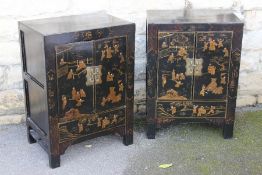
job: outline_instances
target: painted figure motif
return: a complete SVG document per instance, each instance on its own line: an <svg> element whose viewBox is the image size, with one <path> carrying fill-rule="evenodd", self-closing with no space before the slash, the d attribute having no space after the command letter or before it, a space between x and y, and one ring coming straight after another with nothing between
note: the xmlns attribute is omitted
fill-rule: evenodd
<svg viewBox="0 0 262 175"><path fill-rule="evenodd" d="M60 65L64 65L65 63L64 59L62 58L60 61L59 65L60 63Z"/></svg>
<svg viewBox="0 0 262 175"><path fill-rule="evenodd" d="M181 80L185 80L185 76L184 73L180 73L179 76L180 81Z"/></svg>
<svg viewBox="0 0 262 175"><path fill-rule="evenodd" d="M75 100L76 98L77 91L76 91L75 87L73 87L71 93L72 99Z"/></svg>
<svg viewBox="0 0 262 175"><path fill-rule="evenodd" d="M172 79L173 81L177 80L176 77L176 73L175 69L173 69L172 74Z"/></svg>
<svg viewBox="0 0 262 175"><path fill-rule="evenodd" d="M222 73L221 76L221 82L219 82L223 85L226 85L226 73Z"/></svg>
<svg viewBox="0 0 262 175"><path fill-rule="evenodd" d="M104 97L103 97L101 102L101 106L105 106L105 105L108 100Z"/></svg>
<svg viewBox="0 0 262 175"><path fill-rule="evenodd" d="M82 59L80 62L79 60L79 65L78 63L79 66L80 71L81 69L85 69L86 67L86 65Z"/></svg>
<svg viewBox="0 0 262 175"><path fill-rule="evenodd" d="M107 127L110 123L110 121L106 116L102 121L102 127L103 129Z"/></svg>
<svg viewBox="0 0 262 175"><path fill-rule="evenodd" d="M106 52L107 51L103 50L101 52L101 61L103 61L106 55L105 56Z"/></svg>
<svg viewBox="0 0 262 175"><path fill-rule="evenodd" d="M214 41L216 40L210 39L209 44L209 51L215 51L216 49L217 43Z"/></svg>
<svg viewBox="0 0 262 175"><path fill-rule="evenodd" d="M206 90L209 91L210 91L215 94L222 94L223 91L223 87L222 86L218 87L217 86L217 81L216 83L217 79L218 78L211 78L211 82L207 85Z"/></svg>
<svg viewBox="0 0 262 175"><path fill-rule="evenodd" d="M80 89L80 96L81 98L85 98L86 96L86 94L84 90L82 89Z"/></svg>
<svg viewBox="0 0 262 175"><path fill-rule="evenodd" d="M165 86L167 82L167 76L166 75L162 75L162 87L166 87Z"/></svg>
<svg viewBox="0 0 262 175"><path fill-rule="evenodd" d="M120 58L120 64L123 63L124 63L125 59L122 52L121 51L119 56Z"/></svg>
<svg viewBox="0 0 262 175"><path fill-rule="evenodd" d="M77 91L75 96L75 100L78 101L81 99L79 91Z"/></svg>
<svg viewBox="0 0 262 175"><path fill-rule="evenodd" d="M123 95L120 94L116 95L115 88L116 87L110 87L108 97L107 95L107 99L108 99L113 103L119 102L121 100L121 96Z"/></svg>
<svg viewBox="0 0 262 175"><path fill-rule="evenodd" d="M223 49L224 57L229 57L229 52L227 48L225 48Z"/></svg>
<svg viewBox="0 0 262 175"><path fill-rule="evenodd" d="M69 73L68 71L67 79L69 80L74 79L74 74L72 69L70 69Z"/></svg>
<svg viewBox="0 0 262 175"><path fill-rule="evenodd" d="M200 92L200 96L205 96L206 90L206 86L204 85L202 85L202 88Z"/></svg>
<svg viewBox="0 0 262 175"><path fill-rule="evenodd" d="M97 120L97 127L102 127L102 118L100 116Z"/></svg>
<svg viewBox="0 0 262 175"><path fill-rule="evenodd" d="M210 75L215 75L216 67L210 64L209 63L208 69L208 73L212 74Z"/></svg>
<svg viewBox="0 0 262 175"><path fill-rule="evenodd" d="M207 111L206 110L204 107L205 106L202 106L199 108L198 109L197 117L201 117L201 116L206 114Z"/></svg>
<svg viewBox="0 0 262 175"><path fill-rule="evenodd" d="M173 68L172 75L172 80L174 81L185 80L186 77L185 77L184 73L177 73L176 75L176 72Z"/></svg>
<svg viewBox="0 0 262 175"><path fill-rule="evenodd" d="M193 115L197 115L197 110L198 106L196 105L193 106L193 112L192 110L193 114Z"/></svg>
<svg viewBox="0 0 262 175"><path fill-rule="evenodd" d="M159 99L168 100L187 100L187 98L178 94L178 92L173 89L169 89L168 91L167 89L166 95L164 95L160 97L159 98Z"/></svg>
<svg viewBox="0 0 262 175"><path fill-rule="evenodd" d="M175 44L173 40L170 42L170 44L169 48L175 48Z"/></svg>
<svg viewBox="0 0 262 175"><path fill-rule="evenodd" d="M176 88L178 88L184 84L185 83L183 83L180 81L175 80L176 84L175 85Z"/></svg>
<svg viewBox="0 0 262 175"><path fill-rule="evenodd" d="M111 122L112 126L114 124L117 124L118 120L117 119L117 114L116 116L114 113L113 118Z"/></svg>
<svg viewBox="0 0 262 175"><path fill-rule="evenodd" d="M70 110L66 112L64 118L68 121L76 119L79 119L81 117L80 113L78 109L71 108Z"/></svg>
<svg viewBox="0 0 262 175"><path fill-rule="evenodd" d="M218 40L218 48L222 48L223 46L223 41L225 40L219 39Z"/></svg>
<svg viewBox="0 0 262 175"><path fill-rule="evenodd" d="M208 48L208 42L204 42L203 52L207 50Z"/></svg>
<svg viewBox="0 0 262 175"><path fill-rule="evenodd" d="M177 111L176 107L175 106L171 106L171 113L172 115L176 113Z"/></svg>
<svg viewBox="0 0 262 175"><path fill-rule="evenodd" d="M220 71L225 71L226 70L225 65L223 62L221 65L220 63L221 69L220 67Z"/></svg>
<svg viewBox="0 0 262 175"><path fill-rule="evenodd" d="M108 82L113 81L114 76L115 75L110 72L107 73L107 78L106 79Z"/></svg>
<svg viewBox="0 0 262 175"><path fill-rule="evenodd" d="M62 96L62 108L64 111L67 104L67 97L66 96Z"/></svg>
<svg viewBox="0 0 262 175"><path fill-rule="evenodd" d="M119 44L116 44L112 47L114 47L114 52L116 55L119 51Z"/></svg>
<svg viewBox="0 0 262 175"><path fill-rule="evenodd" d="M112 58L112 49L106 42L105 44L105 48L104 46L105 52L105 58L110 59Z"/></svg>
<svg viewBox="0 0 262 175"><path fill-rule="evenodd" d="M211 78L211 82L207 85L206 90L211 91L215 90L217 88L217 84L216 80L218 79L215 78Z"/></svg>
<svg viewBox="0 0 262 175"><path fill-rule="evenodd" d="M175 59L174 53L171 53L169 57L168 58L167 62L170 63L174 63Z"/></svg>
<svg viewBox="0 0 262 175"><path fill-rule="evenodd" d="M188 54L185 48L184 47L180 47L182 48L179 48L178 55L179 56L183 58L184 60Z"/></svg>
<svg viewBox="0 0 262 175"><path fill-rule="evenodd" d="M124 88L123 82L120 80L118 81L119 87L119 91L122 92L123 92Z"/></svg>
<svg viewBox="0 0 262 175"><path fill-rule="evenodd" d="M216 107L211 105L211 106L208 113L207 112L208 115L215 114L215 111Z"/></svg>
<svg viewBox="0 0 262 175"><path fill-rule="evenodd" d="M107 97L103 97L101 103L100 102L101 106L105 106L105 105L107 102L116 103L120 101L121 101L122 95L121 93L120 93L116 95L115 88L116 87L110 87L109 89L109 93Z"/></svg>
<svg viewBox="0 0 262 175"><path fill-rule="evenodd" d="M83 132L84 128L82 123L80 122L78 122L78 133L79 133Z"/></svg>

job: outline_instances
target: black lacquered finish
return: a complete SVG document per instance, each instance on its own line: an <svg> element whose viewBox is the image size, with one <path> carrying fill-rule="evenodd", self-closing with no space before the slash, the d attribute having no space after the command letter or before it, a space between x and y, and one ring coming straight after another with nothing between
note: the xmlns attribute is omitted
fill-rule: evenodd
<svg viewBox="0 0 262 175"><path fill-rule="evenodd" d="M93 14L63 17L26 21L19 22L20 38L21 44L27 118L26 122L27 126L29 143L33 143L37 142L48 152L50 165L53 168L60 166L60 155L64 153L68 146L84 140L112 133L119 133L123 138L123 144L128 145L133 144L133 108L134 74L135 24L113 17L102 12Z"/></svg>
<svg viewBox="0 0 262 175"><path fill-rule="evenodd" d="M186 122L209 122L224 128L224 137L229 138L233 136L233 129L234 123L238 80L243 30L243 24L231 11L201 10L153 10L147 12L147 116L148 126L147 132L148 138L155 138L155 129L173 123L181 121Z"/></svg>

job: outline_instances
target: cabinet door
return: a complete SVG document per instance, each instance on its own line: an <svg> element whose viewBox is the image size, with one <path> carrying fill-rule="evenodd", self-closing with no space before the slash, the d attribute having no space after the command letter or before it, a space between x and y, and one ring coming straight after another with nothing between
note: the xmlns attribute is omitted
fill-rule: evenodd
<svg viewBox="0 0 262 175"><path fill-rule="evenodd" d="M159 51L158 60L157 85L158 101L175 100L192 100L192 87L193 67L192 67L194 60L195 32L159 32L158 35L159 41L158 45Z"/></svg>
<svg viewBox="0 0 262 175"><path fill-rule="evenodd" d="M196 32L196 50L195 61L194 66L195 64L194 79L194 100L208 100L212 101L221 100L226 100L228 79L229 69L229 65L231 54L232 37L233 33L229 31L229 32L210 32Z"/></svg>
<svg viewBox="0 0 262 175"><path fill-rule="evenodd" d="M159 44L158 42L159 53L158 57L157 88L158 97L157 102L157 119L159 123L163 123L168 122L175 118L187 118L192 116L193 106L191 100L192 100L193 70L194 57L195 37L195 32L159 32L158 34Z"/></svg>
<svg viewBox="0 0 262 175"><path fill-rule="evenodd" d="M83 114L88 114L93 112L94 106L94 80L92 76L88 76L89 72L87 70L91 69L94 65L93 54L93 42L77 42L63 45L59 45L55 47L56 53L57 75L57 84L58 98L57 100L59 105L58 110L59 114L63 116L65 120L71 120L79 117Z"/></svg>
<svg viewBox="0 0 262 175"><path fill-rule="evenodd" d="M95 94L96 92L95 99L96 103L95 105L97 113L101 112L114 109L125 106L125 100L126 78L126 62L126 44L127 40L126 37L116 37L112 38L108 38L100 40L95 41L94 45L95 49L95 63L96 67L95 78Z"/></svg>

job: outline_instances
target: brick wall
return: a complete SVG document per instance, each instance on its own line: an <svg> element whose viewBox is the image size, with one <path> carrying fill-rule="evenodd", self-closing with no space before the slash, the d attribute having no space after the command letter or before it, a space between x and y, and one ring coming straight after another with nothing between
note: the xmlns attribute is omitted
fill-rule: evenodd
<svg viewBox="0 0 262 175"><path fill-rule="evenodd" d="M7 119L12 122L16 121L9 118L24 113L24 107L21 70L20 51L18 39L17 21L22 20L77 14L88 13L100 10L105 10L109 13L118 17L129 20L136 23L137 27L136 40L136 65L135 74L136 78L135 87L135 99L138 101L145 96L145 65L146 61L145 54L145 22L147 9L182 9L185 5L185 0L130 0L126 1L122 0L96 0L92 1L80 0L25 0L21 1L11 0L0 0L0 56L0 122ZM262 91L260 90L262 85L262 1L258 0L190 0L191 8L232 9L239 17L245 21L245 29L243 43L243 48L240 75L239 97L237 103L238 106L252 105L258 103L262 103ZM144 106L139 109L144 109Z"/></svg>

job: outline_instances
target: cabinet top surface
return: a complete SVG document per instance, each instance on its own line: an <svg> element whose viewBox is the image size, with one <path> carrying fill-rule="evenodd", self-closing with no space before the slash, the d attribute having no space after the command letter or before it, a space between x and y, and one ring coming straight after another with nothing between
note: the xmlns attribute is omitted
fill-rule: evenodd
<svg viewBox="0 0 262 175"><path fill-rule="evenodd" d="M19 25L24 25L44 35L62 34L63 33L73 32L87 30L103 28L123 25L132 24L132 23L115 17L110 15L109 15L103 11L99 12L80 15L65 16L50 18L40 19L21 21L20 20Z"/></svg>
<svg viewBox="0 0 262 175"><path fill-rule="evenodd" d="M147 23L150 24L167 24L188 23L216 23L220 24L227 23L243 23L232 11L228 10L209 10L205 9L193 10L188 9L190 10L148 10L147 13Z"/></svg>

